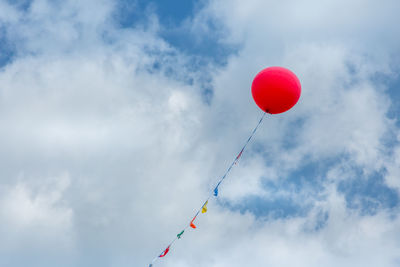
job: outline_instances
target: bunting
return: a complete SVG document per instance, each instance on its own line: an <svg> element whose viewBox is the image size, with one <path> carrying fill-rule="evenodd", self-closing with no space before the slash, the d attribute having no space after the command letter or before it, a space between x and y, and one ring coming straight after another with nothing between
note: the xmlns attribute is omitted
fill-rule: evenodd
<svg viewBox="0 0 400 267"><path fill-rule="evenodd" d="M197 215L191 220L190 225L191 228L196 229L196 225L193 224L195 223L193 223L197 216Z"/></svg>
<svg viewBox="0 0 400 267"><path fill-rule="evenodd" d="M207 211L207 209L208 199L203 206L202 209L202 213L206 213Z"/></svg>
<svg viewBox="0 0 400 267"><path fill-rule="evenodd" d="M221 182L221 180L217 185L214 190L214 196L217 197L218 195L218 188Z"/></svg>
<svg viewBox="0 0 400 267"><path fill-rule="evenodd" d="M243 151L243 148L235 159L235 163L236 165L238 161L242 155Z"/></svg>
<svg viewBox="0 0 400 267"><path fill-rule="evenodd" d="M168 253L170 249L170 244L163 252L163 253L159 255L160 259L162 257L165 257L167 253Z"/></svg>
<svg viewBox="0 0 400 267"><path fill-rule="evenodd" d="M177 237L179 240L184 232L184 230L182 230L178 235L177 233Z"/></svg>
<svg viewBox="0 0 400 267"><path fill-rule="evenodd" d="M264 112L263 116L262 116L257 125L254 129L239 153L221 178L220 179L211 194L201 207L196 213L192 220L191 220L189 225L176 236L176 237L168 246L158 257L154 258L152 262L149 266L149 267L153 267L154 262L159 258L165 257L165 255L169 252L170 248L176 240L181 239L182 236L185 231L188 227L195 229L197 228L194 222L198 215L201 210L202 214L206 213L208 209L207 208L208 202L212 195L216 197L218 196L219 192L219 187L224 179L225 179L231 170L233 166L237 164L237 163L241 157L246 147L250 141L257 130L259 126L262 122L266 114L266 112Z"/></svg>

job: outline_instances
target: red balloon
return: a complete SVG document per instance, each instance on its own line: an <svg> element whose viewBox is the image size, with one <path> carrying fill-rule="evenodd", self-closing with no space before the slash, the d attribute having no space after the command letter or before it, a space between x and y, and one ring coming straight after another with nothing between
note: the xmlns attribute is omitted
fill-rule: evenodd
<svg viewBox="0 0 400 267"><path fill-rule="evenodd" d="M271 114L276 114L284 112L288 110L294 106L300 98L301 90L301 85L299 80L295 74L286 68L280 67L268 67L258 73L254 79L251 87L253 99L260 108L264 111Z"/></svg>

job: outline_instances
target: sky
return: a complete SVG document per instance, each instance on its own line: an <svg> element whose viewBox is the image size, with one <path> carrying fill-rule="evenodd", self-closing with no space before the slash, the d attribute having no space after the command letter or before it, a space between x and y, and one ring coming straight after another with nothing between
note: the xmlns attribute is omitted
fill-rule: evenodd
<svg viewBox="0 0 400 267"><path fill-rule="evenodd" d="M154 265L162 267L317 266L371 266L394 267L400 265L400 33L398 14L400 2L396 0L325 0L283 1L247 0L169 1L53 0L0 1L0 266L53 266L102 267L147 266L187 224L237 154L262 115L252 98L250 89L252 80L259 71L268 66L283 66L295 72L302 84L302 94L298 104L286 113L267 116L236 166L220 188L218 197L208 203L208 212L196 220L197 229L186 231L166 256Z"/></svg>

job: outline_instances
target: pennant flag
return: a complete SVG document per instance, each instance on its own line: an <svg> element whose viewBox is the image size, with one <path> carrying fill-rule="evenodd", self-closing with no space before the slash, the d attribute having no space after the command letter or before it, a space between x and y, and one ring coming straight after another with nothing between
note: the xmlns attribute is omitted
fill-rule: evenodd
<svg viewBox="0 0 400 267"><path fill-rule="evenodd" d="M221 180L217 185L214 190L214 196L218 196L218 188L221 182Z"/></svg>
<svg viewBox="0 0 400 267"><path fill-rule="evenodd" d="M208 199L203 206L202 209L202 213L206 213L207 211L207 209Z"/></svg>
<svg viewBox="0 0 400 267"><path fill-rule="evenodd" d="M218 185L214 190L214 196L218 196Z"/></svg>
<svg viewBox="0 0 400 267"><path fill-rule="evenodd" d="M198 216L196 215L192 220L190 223L190 227L194 229L196 229L196 227L193 222L196 218Z"/></svg>
<svg viewBox="0 0 400 267"><path fill-rule="evenodd" d="M237 164L237 162L240 158L242 154L244 149L242 149L238 155L235 160L235 164Z"/></svg>
<svg viewBox="0 0 400 267"><path fill-rule="evenodd" d="M184 232L184 230L183 230L178 234L177 235L177 236L179 240Z"/></svg>
<svg viewBox="0 0 400 267"><path fill-rule="evenodd" d="M163 257L169 252L170 246L168 246L160 256L159 254L159 257Z"/></svg>

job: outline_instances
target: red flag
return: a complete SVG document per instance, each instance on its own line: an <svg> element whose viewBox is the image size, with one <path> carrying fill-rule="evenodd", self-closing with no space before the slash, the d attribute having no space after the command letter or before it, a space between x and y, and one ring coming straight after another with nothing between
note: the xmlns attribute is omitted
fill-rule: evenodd
<svg viewBox="0 0 400 267"><path fill-rule="evenodd" d="M193 224L195 223L193 223L197 216L195 216L190 223L190 227L192 227L194 229L197 227Z"/></svg>
<svg viewBox="0 0 400 267"><path fill-rule="evenodd" d="M243 152L243 148L238 155L235 160L235 164L237 164L237 162L240 158Z"/></svg>
<svg viewBox="0 0 400 267"><path fill-rule="evenodd" d="M159 257L163 257L169 252L170 246L168 246L160 256L159 254Z"/></svg>

